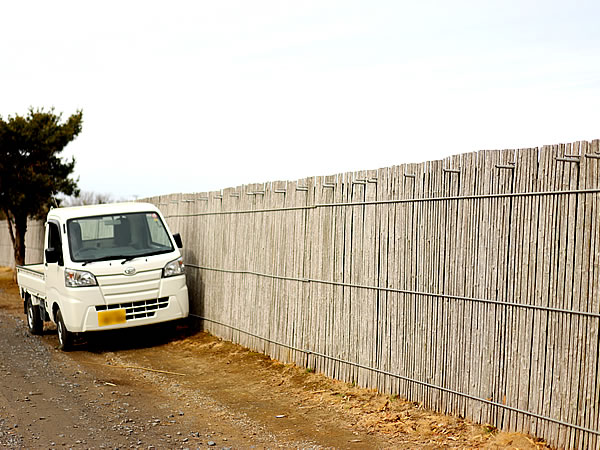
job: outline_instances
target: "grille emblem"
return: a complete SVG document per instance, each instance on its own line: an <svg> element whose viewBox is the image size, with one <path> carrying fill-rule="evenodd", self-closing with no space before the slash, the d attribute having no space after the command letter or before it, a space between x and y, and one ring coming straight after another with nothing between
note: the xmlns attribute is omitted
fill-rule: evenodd
<svg viewBox="0 0 600 450"><path fill-rule="evenodd" d="M135 275L136 273L136 269L133 267L128 267L124 270L124 274L130 276Z"/></svg>

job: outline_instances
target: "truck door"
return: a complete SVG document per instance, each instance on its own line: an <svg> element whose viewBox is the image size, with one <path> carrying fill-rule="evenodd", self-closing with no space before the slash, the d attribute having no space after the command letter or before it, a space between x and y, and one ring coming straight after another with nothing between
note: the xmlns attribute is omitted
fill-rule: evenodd
<svg viewBox="0 0 600 450"><path fill-rule="evenodd" d="M62 239L59 222L51 220L47 222L46 235L46 249L55 249L59 256L57 262L48 262L46 255L44 253L44 258L46 274L46 288L48 300L48 306L51 307L52 303L59 301L59 292L64 289L64 263L62 247Z"/></svg>

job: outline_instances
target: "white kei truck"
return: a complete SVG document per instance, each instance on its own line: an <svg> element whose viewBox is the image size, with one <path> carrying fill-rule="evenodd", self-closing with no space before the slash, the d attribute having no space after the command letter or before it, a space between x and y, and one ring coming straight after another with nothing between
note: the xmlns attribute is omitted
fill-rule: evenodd
<svg viewBox="0 0 600 450"><path fill-rule="evenodd" d="M48 214L45 229L44 259L43 263L17 266L17 280L24 305L29 331L33 334L42 334L44 321L51 321L56 324L60 350L71 350L76 335L90 331L107 330L153 324L185 318L189 315L189 304L184 265L180 249L182 244L180 235L171 233L160 211L151 203L122 203L51 209Z"/></svg>

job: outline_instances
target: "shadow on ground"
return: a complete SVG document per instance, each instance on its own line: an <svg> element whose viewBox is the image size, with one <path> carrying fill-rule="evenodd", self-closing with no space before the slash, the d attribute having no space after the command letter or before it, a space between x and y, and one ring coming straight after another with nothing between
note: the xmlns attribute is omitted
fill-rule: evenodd
<svg viewBox="0 0 600 450"><path fill-rule="evenodd" d="M184 319L165 323L114 330L88 332L76 335L71 352L84 351L100 354L125 350L146 349L167 344L171 342L186 339L199 331L192 320ZM46 324L43 334L56 340L56 345L58 345L56 326Z"/></svg>

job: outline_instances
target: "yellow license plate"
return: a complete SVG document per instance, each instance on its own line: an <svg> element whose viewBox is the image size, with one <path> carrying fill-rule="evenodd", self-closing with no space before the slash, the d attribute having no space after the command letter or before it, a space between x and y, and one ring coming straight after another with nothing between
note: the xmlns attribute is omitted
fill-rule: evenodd
<svg viewBox="0 0 600 450"><path fill-rule="evenodd" d="M126 321L126 313L125 309L117 309L113 310L102 311L98 312L98 320L99 326L105 326L123 323L127 322Z"/></svg>

